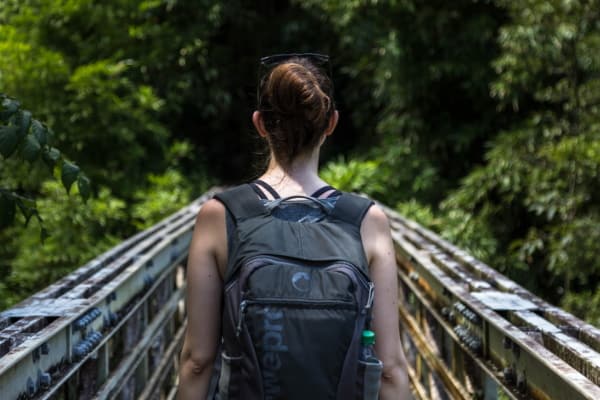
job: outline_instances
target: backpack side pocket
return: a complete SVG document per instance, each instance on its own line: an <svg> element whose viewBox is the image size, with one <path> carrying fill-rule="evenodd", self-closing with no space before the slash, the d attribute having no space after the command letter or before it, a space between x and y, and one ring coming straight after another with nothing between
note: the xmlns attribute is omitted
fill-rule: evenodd
<svg viewBox="0 0 600 400"><path fill-rule="evenodd" d="M381 361L375 358L371 359L367 361L358 360L357 391L357 400L378 400L383 364Z"/></svg>
<svg viewBox="0 0 600 400"><path fill-rule="evenodd" d="M221 354L221 371L218 386L218 400L227 400L231 398L239 398L240 390L241 364L242 356L230 356L223 352Z"/></svg>

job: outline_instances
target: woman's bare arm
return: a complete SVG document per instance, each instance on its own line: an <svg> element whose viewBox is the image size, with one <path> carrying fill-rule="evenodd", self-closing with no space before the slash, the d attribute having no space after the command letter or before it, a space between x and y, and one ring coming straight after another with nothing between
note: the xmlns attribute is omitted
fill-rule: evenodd
<svg viewBox="0 0 600 400"><path fill-rule="evenodd" d="M220 338L222 281L219 265L224 265L226 254L225 208L218 200L210 200L203 205L198 215L190 247L187 269L186 306L188 323L180 358L178 400L195 399L206 399L212 371L212 367Z"/></svg>
<svg viewBox="0 0 600 400"><path fill-rule="evenodd" d="M375 297L372 326L376 334L375 350L377 355L383 362L383 372L380 393L380 400L406 400L411 399L405 359L401 344L399 332L398 305L398 282L394 248L391 236L388 219L382 210L377 206L372 206L367 213L361 227L362 242L369 261L370 276L375 286Z"/></svg>

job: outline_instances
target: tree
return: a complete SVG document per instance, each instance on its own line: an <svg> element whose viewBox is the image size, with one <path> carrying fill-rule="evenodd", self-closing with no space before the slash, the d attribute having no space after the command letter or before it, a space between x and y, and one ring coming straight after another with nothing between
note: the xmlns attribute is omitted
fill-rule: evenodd
<svg viewBox="0 0 600 400"><path fill-rule="evenodd" d="M343 66L338 80L350 82L338 96L342 101L342 111L351 113L357 132L364 132L360 139L360 149L369 148L369 153L361 152L357 158L377 163L377 174L371 178L379 181L378 190L372 193L389 204L415 199L434 208L471 168L480 162L485 142L496 134L496 126L503 124L504 115L496 113L496 104L489 96L488 84L495 75L490 63L497 54L496 34L506 15L491 2L457 1L453 2L437 1L427 3L405 0L383 2L366 0L349 2L329 0L325 1L303 1L304 6L320 15L324 22L335 26L341 44L336 62Z"/></svg>
<svg viewBox="0 0 600 400"><path fill-rule="evenodd" d="M599 108L600 28L598 21L600 6L599 1L530 1L499 2L510 14L511 22L503 27L499 37L502 53L494 63L498 76L491 87L493 96L520 118L493 141L485 157L485 165L475 169L464 180L461 187L445 201L444 210L460 209L472 216L473 223L484 224L497 240L497 247L488 261L554 302L564 299L563 305L585 317L598 321L597 307L580 307L581 301L589 296L597 302L600 289L600 261L597 256L597 244L600 239L600 189L597 183L600 175L600 112Z"/></svg>

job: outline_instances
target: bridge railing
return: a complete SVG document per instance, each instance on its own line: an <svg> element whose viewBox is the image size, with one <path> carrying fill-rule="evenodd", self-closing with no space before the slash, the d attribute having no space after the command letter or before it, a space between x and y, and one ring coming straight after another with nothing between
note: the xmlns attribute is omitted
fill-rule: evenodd
<svg viewBox="0 0 600 400"><path fill-rule="evenodd" d="M390 209L385 208L390 219L399 268L399 280L403 295L399 311L404 328L403 343L410 362L410 377L418 397L422 399L559 399L563 400L600 399L600 330L549 304L499 273L416 223L405 219Z"/></svg>
<svg viewBox="0 0 600 400"><path fill-rule="evenodd" d="M126 399L175 398L179 351L186 324L183 298L185 291L185 260L196 215L203 202L213 195L209 192L188 206L156 225L123 242L57 282L0 315L0 398L5 399ZM600 331L551 306L493 270L425 229L384 207L390 218L399 266L399 284L402 292L399 309L404 347L409 361L409 373L416 397L423 399L600 399L599 376Z"/></svg>
<svg viewBox="0 0 600 400"><path fill-rule="evenodd" d="M141 398L173 397L178 347L182 340L185 323L183 296L185 291L184 266L196 216L201 204L213 194L207 194L156 225L123 242L52 285L10 309L0 313L0 398L4 400L32 398L40 399Z"/></svg>

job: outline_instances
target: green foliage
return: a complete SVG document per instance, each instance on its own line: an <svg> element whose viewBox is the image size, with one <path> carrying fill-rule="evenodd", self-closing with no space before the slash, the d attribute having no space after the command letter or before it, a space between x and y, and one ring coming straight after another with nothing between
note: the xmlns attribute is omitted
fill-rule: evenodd
<svg viewBox="0 0 600 400"><path fill-rule="evenodd" d="M30 111L21 109L20 102L0 93L0 153L2 157L0 161L4 164L12 155L17 158L17 163L27 162L28 166L41 158L46 164L50 171L60 173L64 187L68 193L73 182L77 180L80 185L80 196L86 201L90 193L89 189L90 181L78 167L64 158L58 149L51 147L50 143L53 135L52 131L39 121L33 118ZM7 184L15 183L19 184L19 178L10 180L5 178L2 174L0 180L0 230L12 224L16 215L17 208L25 219L25 224L28 224L30 219L35 216L41 227L41 238L45 238L47 232L42 225L42 219L33 200L18 193L14 188L10 188ZM3 173L15 173L9 164L8 168L0 168Z"/></svg>
<svg viewBox="0 0 600 400"><path fill-rule="evenodd" d="M157 221L177 211L191 201L191 183L183 177L178 170L170 169L159 175L150 174L147 178L149 186L138 191L135 195L136 202L132 209L132 216L134 220L135 227L140 230L148 227L152 225Z"/></svg>
<svg viewBox="0 0 600 400"><path fill-rule="evenodd" d="M301 2L309 9L323 12L324 19L335 25L347 57L343 72L365 91L356 91L362 102L352 100L354 122L376 134L369 136L370 153L354 159L346 166L339 162L334 164L337 175L355 179L352 171L365 160L378 166L375 174L365 174L372 188L368 192L435 230L454 243L465 248L549 300L559 302L564 294L565 303L585 318L585 309L576 307L577 292L594 293L599 289L600 265L594 249L599 237L599 145L600 27L597 23L600 5L597 1L548 1L446 2L426 5L408 0L393 2L364 1L342 2L331 0ZM382 193L372 187L384 187Z"/></svg>
<svg viewBox="0 0 600 400"><path fill-rule="evenodd" d="M436 231L539 294L597 322L595 312L584 306L584 295L596 302L600 269L594 246L599 240L600 97L600 41L598 0L453 1L301 0L254 2L202 0L90 1L4 0L0 9L0 88L33 110L33 116L10 99L2 103L0 137L0 197L0 255L0 293L10 302L36 290L116 242L174 211L215 182L222 184L251 178L257 173L248 169L255 152L250 117L253 109L258 57L278 52L315 51L331 53L340 125L324 150L326 161L321 177L341 189L365 192ZM42 216L52 236L44 247L33 241L37 230L8 222ZM83 206L59 189L59 183L89 200ZM62 151L77 160L76 164L63 158ZM45 270L36 278L34 266Z"/></svg>
<svg viewBox="0 0 600 400"><path fill-rule="evenodd" d="M38 232L18 224L0 232L0 240L15 249L10 264L6 265L0 261L0 269L5 272L0 289L1 308L11 305L43 287L47 286L61 277L119 242L120 225L126 218L126 207L124 202L113 197L109 189L100 187L97 197L92 198L83 206L76 197L68 195L57 181L47 181L42 186L37 204L44 218L44 225L51 234L44 243L40 243Z"/></svg>
<svg viewBox="0 0 600 400"><path fill-rule="evenodd" d="M585 315L588 322L596 326L600 326L600 290L596 289L595 291L584 291L579 293L571 292L565 294L561 304L566 310L577 315Z"/></svg>
<svg viewBox="0 0 600 400"><path fill-rule="evenodd" d="M35 112L36 116L51 126L56 127L54 111L62 105L56 101L60 96L63 86L68 78L69 68L63 55L38 43L28 40L27 33L31 30L19 29L15 26L0 23L0 91L11 95L17 98ZM45 92L43 96L40 92L41 87ZM35 26L35 21L32 21L30 27Z"/></svg>
<svg viewBox="0 0 600 400"><path fill-rule="evenodd" d="M434 211L430 206L421 204L414 199L397 203L395 208L400 214L406 218L416 221L431 230L437 232L445 239L468 252L478 259L484 260L488 259L497 252L497 244L496 239L487 225L473 219L471 215L459 209L451 209L446 212Z"/></svg>
<svg viewBox="0 0 600 400"><path fill-rule="evenodd" d="M330 162L321 170L320 174L321 178L333 186L341 190L347 191L362 192L371 195L384 190L378 177L378 163L375 161L363 161L353 160L345 161L344 158L340 158L334 162Z"/></svg>
<svg viewBox="0 0 600 400"><path fill-rule="evenodd" d="M489 257L490 262L557 303L565 293L564 302L583 317L585 309L578 306L578 291L595 293L599 290L600 264L596 252L600 232L598 228L600 220L600 190L597 184L600 171L600 141L598 99L598 74L600 67L600 28L596 22L600 5L597 1L548 2L526 1L502 3L510 13L513 20L502 28L499 39L503 52L494 63L498 76L491 87L501 106L510 108L519 114L520 120L502 132L486 154L486 164L472 171L464 180L462 186L443 203L446 210L459 209L472 216L472 221L488 226L499 243L496 253Z"/></svg>
<svg viewBox="0 0 600 400"><path fill-rule="evenodd" d="M371 150L361 156L377 161L387 190L381 199L390 204L414 198L434 206L480 160L483 142L495 133L493 127L499 117L495 109L496 105L488 95L488 84L494 75L490 63L497 51L495 36L504 14L491 2L455 1L436 1L427 3L405 0L389 2L373 1L330 1L301 1L305 7L322 16L323 22L332 24L340 38L342 58L335 61L342 65L342 78L349 81L348 87L341 90L342 105L347 104L355 124L365 133L359 141Z"/></svg>
<svg viewBox="0 0 600 400"><path fill-rule="evenodd" d="M127 62L111 62L103 60L76 69L66 86L69 101L63 111L61 120L70 122L62 127L62 132L67 132L61 138L64 142L63 148L70 153L77 153L87 155L80 161L93 180L99 184L110 185L117 194L128 196L131 189L147 172L151 172L162 165L148 165L145 161L149 158L159 159L166 145L167 132L165 128L158 120L157 116L164 102L157 97L151 87L144 85L135 85L125 74L130 67ZM74 127L85 126L85 130L75 132Z"/></svg>

